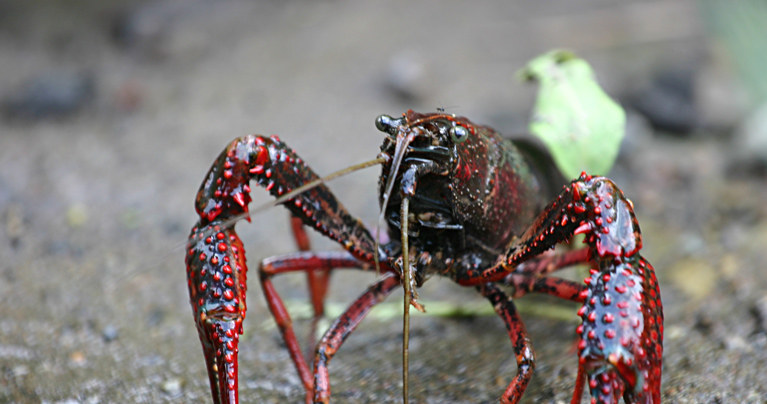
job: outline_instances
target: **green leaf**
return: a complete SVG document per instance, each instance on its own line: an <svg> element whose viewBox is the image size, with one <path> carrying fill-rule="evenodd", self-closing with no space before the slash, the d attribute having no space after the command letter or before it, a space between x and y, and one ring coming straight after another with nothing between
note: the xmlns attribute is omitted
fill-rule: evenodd
<svg viewBox="0 0 767 404"><path fill-rule="evenodd" d="M549 149L560 171L568 178L575 178L583 171L593 175L606 175L612 166L617 155L620 144L625 132L625 111L605 93L596 81L591 67L582 59L567 51L555 50L533 59L517 74L524 80L537 82L540 88L529 129L533 134L541 138Z"/></svg>

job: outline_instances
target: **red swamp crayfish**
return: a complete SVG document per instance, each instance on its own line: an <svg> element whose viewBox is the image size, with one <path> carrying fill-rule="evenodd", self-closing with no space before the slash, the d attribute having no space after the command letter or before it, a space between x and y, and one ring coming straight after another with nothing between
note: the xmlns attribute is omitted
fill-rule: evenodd
<svg viewBox="0 0 767 404"><path fill-rule="evenodd" d="M530 292L543 293L581 303L582 324L577 327L579 364L572 401L579 402L586 383L594 402L660 403L663 321L660 293L653 267L640 254L642 240L632 204L610 179L583 174L564 187L550 202L545 199L544 182L523 151L488 127L442 111L422 115L409 110L397 119L381 114L375 124L385 135L379 156L365 165L382 164L378 187L382 221L386 222L390 241L382 243L342 206L320 178L280 138L251 135L233 140L217 158L205 178L195 199L199 220L191 232L186 259L190 298L207 366L214 403L238 403L238 344L246 312L246 253L233 225L239 218L248 218L251 180L268 191L293 214L293 230L300 252L263 259L257 272L267 302L306 391L306 402L325 403L330 401L329 362L351 332L373 307L401 285L405 288L405 327L403 353L403 398L407 402L407 307L421 308L414 291L431 275L439 275L465 286L471 286L489 300L507 328L518 370L499 400L504 403L518 403L534 373L534 351L513 300ZM381 276L331 325L315 348L313 361L307 362L298 343L289 315L271 280L275 275L291 272L306 272L316 317L321 316L330 271L339 267L379 272ZM304 224L339 243L344 251L310 252ZM550 275L555 270L581 262L590 265L590 274L582 284ZM578 234L584 234L584 248L555 253L548 250Z"/></svg>

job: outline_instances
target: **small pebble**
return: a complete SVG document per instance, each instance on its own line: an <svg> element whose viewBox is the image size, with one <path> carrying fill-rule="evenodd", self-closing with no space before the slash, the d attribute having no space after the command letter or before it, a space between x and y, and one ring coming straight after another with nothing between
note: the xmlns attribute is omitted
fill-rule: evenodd
<svg viewBox="0 0 767 404"><path fill-rule="evenodd" d="M79 228L87 222L88 216L87 208L83 204L74 204L69 207L66 213L67 224L73 228Z"/></svg>
<svg viewBox="0 0 767 404"><path fill-rule="evenodd" d="M181 396L182 390L182 381L177 378L173 378L167 380L162 383L161 389L167 394L173 397Z"/></svg>
<svg viewBox="0 0 767 404"><path fill-rule="evenodd" d="M83 352L79 351L74 351L76 352L71 353L69 357L70 361L72 365L80 366L85 364L86 362L86 358Z"/></svg>
<svg viewBox="0 0 767 404"><path fill-rule="evenodd" d="M118 338L119 335L118 330L115 326L110 324L110 325L105 326L103 330L102 331L102 337L104 341L108 343L109 342L113 341Z"/></svg>

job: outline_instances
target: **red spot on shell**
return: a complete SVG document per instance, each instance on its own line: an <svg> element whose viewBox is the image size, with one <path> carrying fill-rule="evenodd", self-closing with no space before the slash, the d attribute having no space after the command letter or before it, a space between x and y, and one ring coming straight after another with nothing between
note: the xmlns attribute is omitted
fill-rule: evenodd
<svg viewBox="0 0 767 404"><path fill-rule="evenodd" d="M261 166L267 161L269 157L267 149L263 146L259 145L256 149L256 155L255 164Z"/></svg>
<svg viewBox="0 0 767 404"><path fill-rule="evenodd" d="M614 329L606 329L604 333L605 337L610 339L614 338L616 334Z"/></svg>
<svg viewBox="0 0 767 404"><path fill-rule="evenodd" d="M232 300L234 296L232 290L228 289L224 292L224 298L228 300Z"/></svg>
<svg viewBox="0 0 767 404"><path fill-rule="evenodd" d="M220 243L217 245L217 249L221 252L225 252L227 248L226 244L224 243Z"/></svg>
<svg viewBox="0 0 767 404"><path fill-rule="evenodd" d="M231 196L240 207L246 208L247 203L246 203L244 194L242 192L238 192Z"/></svg>
<svg viewBox="0 0 767 404"><path fill-rule="evenodd" d="M630 342L630 340L626 337L625 336L620 338L620 344L624 347L628 347Z"/></svg>

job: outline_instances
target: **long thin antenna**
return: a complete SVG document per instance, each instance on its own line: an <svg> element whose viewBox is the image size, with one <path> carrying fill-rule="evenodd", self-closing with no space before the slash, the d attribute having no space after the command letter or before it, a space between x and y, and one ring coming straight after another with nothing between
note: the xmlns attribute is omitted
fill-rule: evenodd
<svg viewBox="0 0 767 404"><path fill-rule="evenodd" d="M402 354L403 401L404 404L408 403L409 345L409 310L412 298L410 268L409 259L408 230L409 198L404 197L401 204L400 223L401 221L402 262L402 266L401 270L404 289L403 337Z"/></svg>

